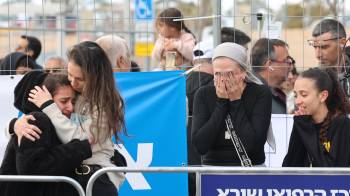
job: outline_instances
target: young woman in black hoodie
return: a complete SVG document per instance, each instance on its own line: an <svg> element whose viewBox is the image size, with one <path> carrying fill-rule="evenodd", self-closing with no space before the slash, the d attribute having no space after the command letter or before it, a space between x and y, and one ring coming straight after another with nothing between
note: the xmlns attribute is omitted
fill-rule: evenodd
<svg viewBox="0 0 350 196"><path fill-rule="evenodd" d="M350 120L348 116L350 109L349 101L339 83L336 74L331 70L324 70L317 68L312 68L302 73L296 80L294 88L295 96L295 103L298 109L295 113L293 128L290 139L289 148L283 162L284 167L350 167Z"/></svg>
<svg viewBox="0 0 350 196"><path fill-rule="evenodd" d="M15 107L25 114L30 114L36 119L30 121L31 124L37 126L42 132L39 139L33 141L23 137L19 139L15 134L12 135L7 147L3 161L0 170L0 175L46 175L69 176L73 174L75 168L80 165L83 160L91 157L91 148L88 140L73 140L66 144L62 144L58 138L55 129L47 115L40 111L41 110L28 100L29 91L35 86L45 84L52 93L54 101L59 105L63 105L61 108L63 113L70 114L64 111L64 101L71 102L72 96L69 96L69 89L74 93L66 76L58 75L49 75L40 71L33 71L26 74L17 85L15 89ZM69 185L65 183L52 183L0 182L0 195L4 196L7 195L15 196L22 195L37 195L35 196L48 195L52 196L59 195L77 195L77 192ZM9 127L13 127L14 119ZM65 90L66 96L60 96L63 94Z"/></svg>

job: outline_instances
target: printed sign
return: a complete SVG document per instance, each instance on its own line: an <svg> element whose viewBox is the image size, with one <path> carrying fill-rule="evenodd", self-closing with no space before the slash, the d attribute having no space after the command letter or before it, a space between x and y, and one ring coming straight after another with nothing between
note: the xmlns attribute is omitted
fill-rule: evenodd
<svg viewBox="0 0 350 196"><path fill-rule="evenodd" d="M324 196L349 195L350 191L350 183L349 185L350 175L319 175L315 174L311 175L284 175L281 173L280 175L264 174L260 175L248 174L242 174L238 175L234 174L230 175L210 174L203 174L201 177L201 196L277 196L312 195Z"/></svg>

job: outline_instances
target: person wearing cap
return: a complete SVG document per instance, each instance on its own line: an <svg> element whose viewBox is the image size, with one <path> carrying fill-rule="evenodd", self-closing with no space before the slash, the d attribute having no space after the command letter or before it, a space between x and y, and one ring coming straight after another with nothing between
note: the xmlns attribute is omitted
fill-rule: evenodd
<svg viewBox="0 0 350 196"><path fill-rule="evenodd" d="M192 109L194 96L196 91L202 86L208 85L208 84L212 83L214 77L213 76L212 58L213 56L213 42L211 41L202 41L198 43L197 43L193 51L193 63L194 67L190 70L190 72L187 77L186 82L186 94L188 99L189 109L189 113L191 116L192 112Z"/></svg>
<svg viewBox="0 0 350 196"><path fill-rule="evenodd" d="M188 161L188 165L196 166L201 165L201 157L199 153L195 149L191 142L191 130L192 122L193 104L194 96L198 89L203 86L209 85L213 83L213 69L212 65L213 47L213 41L202 41L197 43L193 50L193 62L194 68L190 69L186 81L186 93L188 104L188 112L187 135L187 147ZM189 186L189 195L194 196L196 192L196 184L195 182L196 178L195 174L189 174L189 180L188 178Z"/></svg>
<svg viewBox="0 0 350 196"><path fill-rule="evenodd" d="M247 63L247 53L245 48L235 43L223 43L214 48L213 58L214 86L209 85L200 88L197 92L194 99L192 123L192 142L197 151L202 155L202 165L225 166L241 166L241 162L232 142L230 137L227 133L225 119L230 118L238 138L240 139L251 161L252 165L263 165L265 161L264 145L266 141L271 119L271 107L272 97L271 92L268 87L261 82L249 69Z"/></svg>

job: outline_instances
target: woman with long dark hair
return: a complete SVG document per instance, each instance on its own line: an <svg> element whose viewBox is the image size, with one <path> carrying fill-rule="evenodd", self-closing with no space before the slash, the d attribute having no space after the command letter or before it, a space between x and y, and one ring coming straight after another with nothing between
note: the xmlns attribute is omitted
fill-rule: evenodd
<svg viewBox="0 0 350 196"><path fill-rule="evenodd" d="M119 137L118 133L122 132L126 133L124 117L124 103L116 87L111 64L102 48L93 42L85 41L73 46L68 52L68 77L74 90L79 93L74 109L76 114L74 123L59 112L56 105L52 101L51 95L47 90L45 86L42 88L38 86L31 91L29 100L42 109L43 112L47 114L55 126L58 136L63 143L67 143L73 139L84 139L88 138L92 145L92 157L83 161L83 164L75 170L75 178L85 188L89 179L93 173L103 167L110 167L115 166L111 160L114 154L114 145L112 141L113 134L118 141ZM119 188L124 179L124 173L108 173L101 176L95 183L93 189L93 195L116 195Z"/></svg>
<svg viewBox="0 0 350 196"><path fill-rule="evenodd" d="M347 115L350 113L350 104L345 94L338 81L336 74L330 69L323 70L318 68L312 68L302 72L295 82L294 90L295 94L295 103L298 109L295 113L293 127L288 150L283 162L283 166L288 167L348 167L350 164L350 120Z"/></svg>

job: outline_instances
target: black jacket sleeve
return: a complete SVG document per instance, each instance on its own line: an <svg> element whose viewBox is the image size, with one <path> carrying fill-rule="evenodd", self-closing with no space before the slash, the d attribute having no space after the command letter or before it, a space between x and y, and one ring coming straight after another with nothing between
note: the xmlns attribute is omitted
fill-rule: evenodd
<svg viewBox="0 0 350 196"><path fill-rule="evenodd" d="M248 92L247 95L256 94L251 97L256 96L255 100L250 107L253 107L252 111L248 117L246 109L247 108L244 104L244 100L242 99L230 102L230 108L229 112L231 116L232 122L235 129L237 135L241 140L248 154L256 151L256 149L260 149L264 148L267 136L267 132L271 122L271 118L272 96L271 91L266 86L260 85L262 86L258 86L258 91L254 92ZM245 99L250 99L252 98L247 96L246 95Z"/></svg>
<svg viewBox="0 0 350 196"><path fill-rule="evenodd" d="M211 114L208 108L208 104L205 99L209 96L205 93L210 92L205 88L200 88L195 95L193 108L192 127L192 142L198 152L203 155L208 152L208 151L215 142L217 137L219 133L223 128L222 126L228 112L228 100L226 99L217 98L215 109Z"/></svg>
<svg viewBox="0 0 350 196"><path fill-rule="evenodd" d="M284 167L304 167L306 166L305 163L308 159L307 156L307 152L300 135L298 132L295 124L293 124L293 128L291 134L289 142L288 150L286 155L284 158L282 165Z"/></svg>
<svg viewBox="0 0 350 196"><path fill-rule="evenodd" d="M74 168L78 166L85 159L90 158L92 153L90 145L87 140L82 141L74 140L66 144L61 144L58 139L53 126L48 117L44 113L38 112L40 113L33 113L36 120L29 123L36 125L42 132L39 140L31 141L23 137L16 156L17 168L18 173L22 175L66 175L72 172Z"/></svg>
<svg viewBox="0 0 350 196"><path fill-rule="evenodd" d="M17 174L16 169L16 159L17 141L17 137L14 135L12 135L7 145L5 152L0 169L0 175L15 175ZM2 183L1 181L0 183Z"/></svg>

